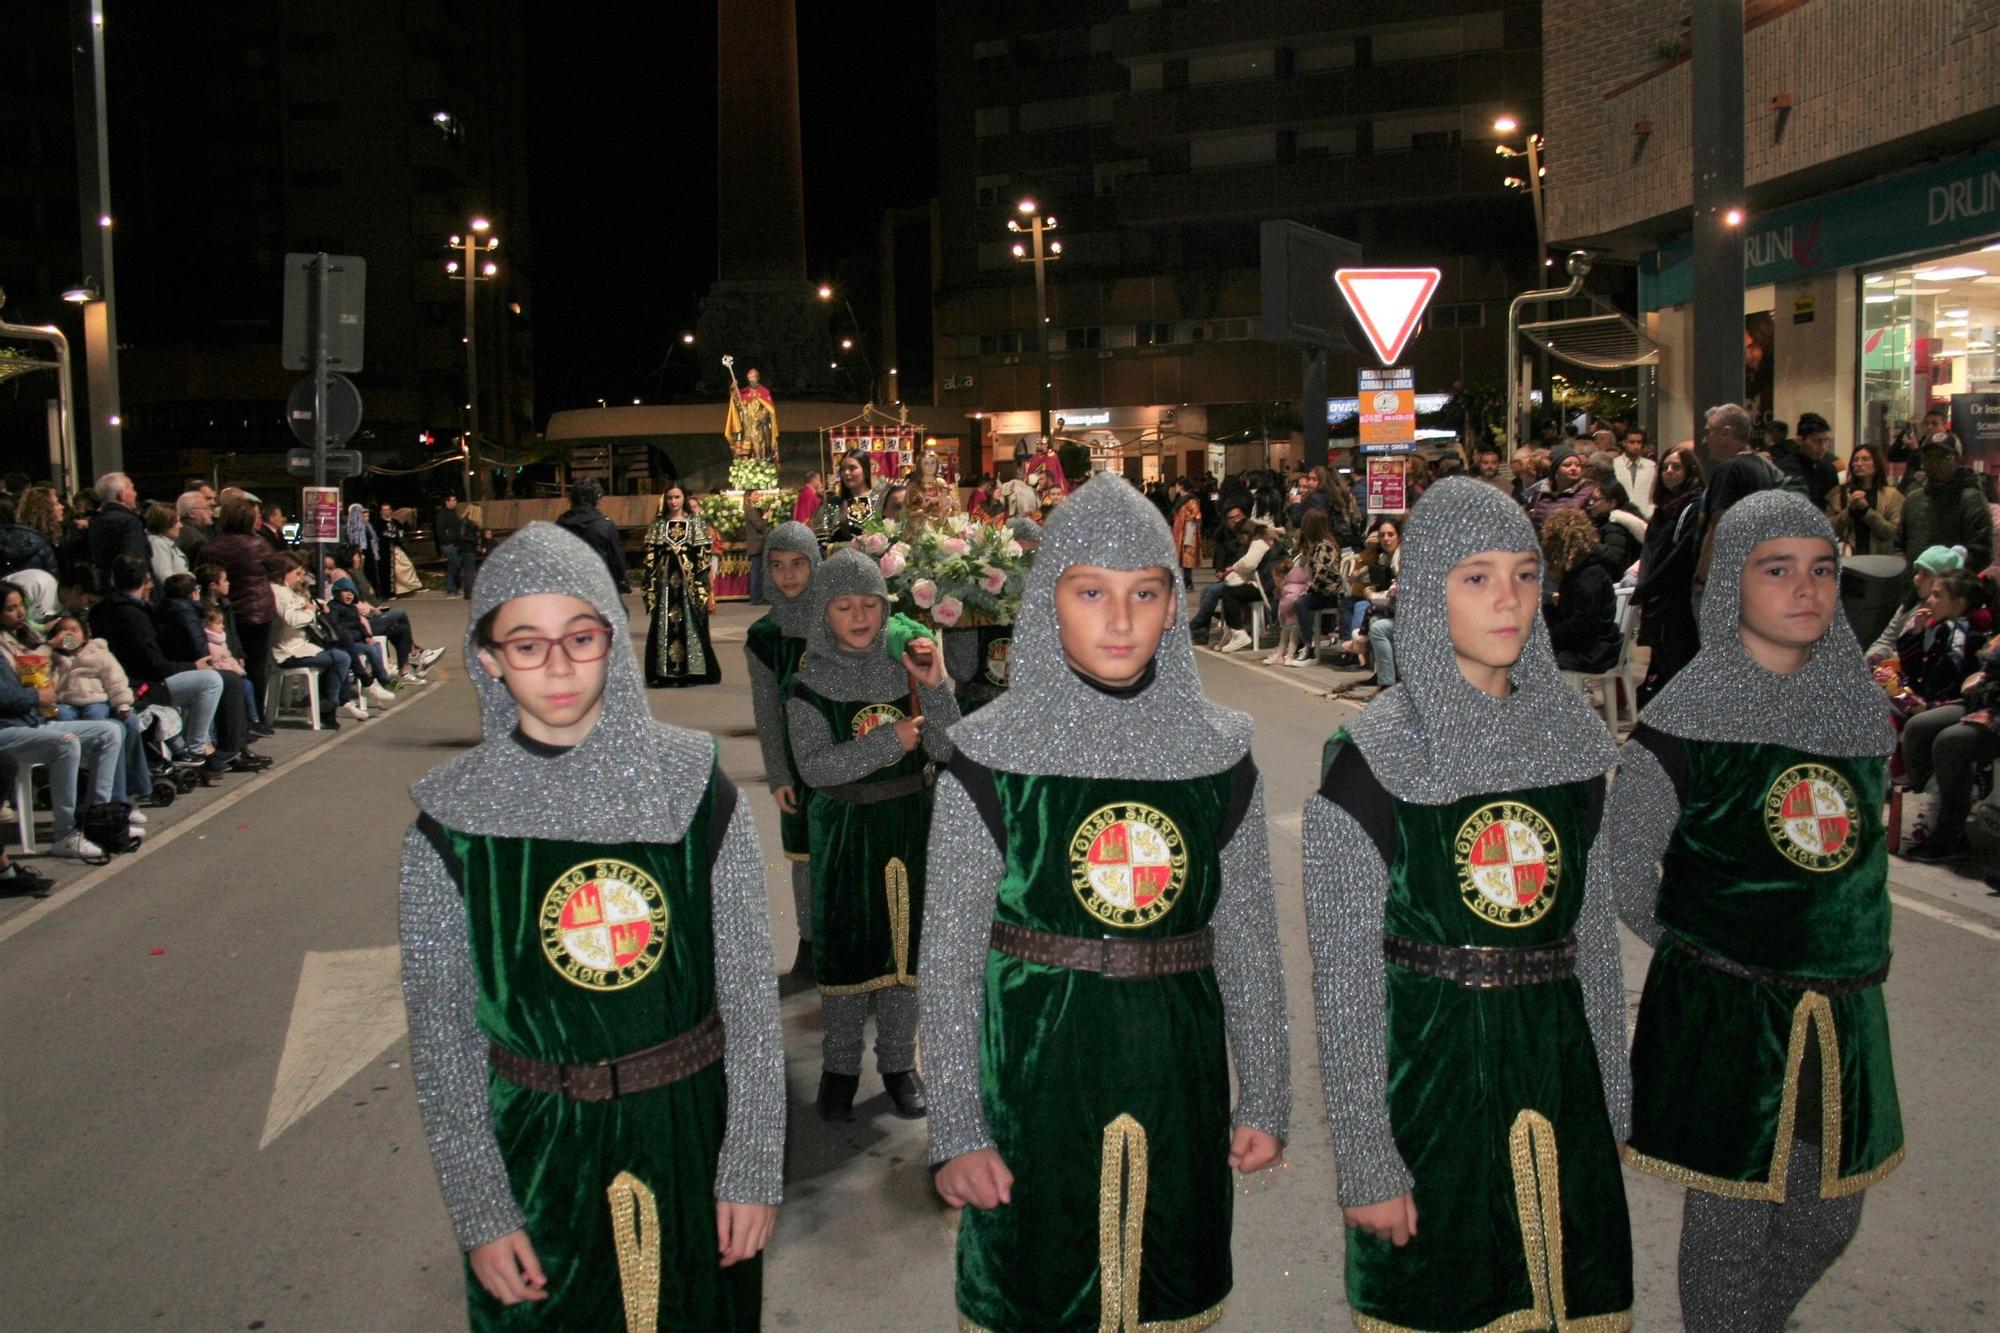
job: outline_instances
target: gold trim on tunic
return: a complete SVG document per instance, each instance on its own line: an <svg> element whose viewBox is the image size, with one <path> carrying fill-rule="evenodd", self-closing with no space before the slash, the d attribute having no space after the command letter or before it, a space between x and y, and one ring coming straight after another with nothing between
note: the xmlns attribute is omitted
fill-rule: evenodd
<svg viewBox="0 0 2000 1333"><path fill-rule="evenodd" d="M902 859L891 857L885 868L885 891L890 915L892 956L895 971L860 983L819 986L820 993L828 995L864 994L896 986L915 987L918 979L909 969L909 954L911 931L911 898L908 870Z"/></svg>
<svg viewBox="0 0 2000 1333"><path fill-rule="evenodd" d="M607 1188L627 1333L656 1333L661 1302L662 1249L657 1201L649 1187L630 1172L620 1172Z"/></svg>
<svg viewBox="0 0 2000 1333"><path fill-rule="evenodd" d="M1839 1171L1842 1137L1841 1063L1830 998L1808 990L1795 1007L1789 1040L1782 1101L1769 1169L1764 1180L1740 1181L1708 1174L1628 1148L1626 1160L1634 1169L1721 1197L1778 1203L1786 1202L1786 1174L1796 1132L1797 1097L1807 1037L1812 1034L1819 1042L1821 1061L1821 1175L1819 1198L1846 1198L1879 1182L1902 1163L1907 1149L1899 1147L1889 1158L1865 1172L1841 1178Z"/></svg>

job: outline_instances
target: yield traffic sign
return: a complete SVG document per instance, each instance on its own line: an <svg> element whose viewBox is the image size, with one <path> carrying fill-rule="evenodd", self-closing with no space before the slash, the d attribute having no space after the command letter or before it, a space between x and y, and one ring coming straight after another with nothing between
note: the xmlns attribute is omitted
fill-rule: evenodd
<svg viewBox="0 0 2000 1333"><path fill-rule="evenodd" d="M1383 365L1393 365L1405 347L1441 278L1437 268L1345 268L1334 271L1335 281Z"/></svg>

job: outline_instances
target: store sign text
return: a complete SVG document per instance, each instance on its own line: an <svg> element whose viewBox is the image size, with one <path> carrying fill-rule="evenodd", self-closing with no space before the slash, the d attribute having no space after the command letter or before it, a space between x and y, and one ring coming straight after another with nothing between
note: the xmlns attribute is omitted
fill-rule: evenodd
<svg viewBox="0 0 2000 1333"><path fill-rule="evenodd" d="M1933 187L1929 191L1928 225L1935 226L1948 222L1981 217L2000 207L2000 170L1992 170Z"/></svg>

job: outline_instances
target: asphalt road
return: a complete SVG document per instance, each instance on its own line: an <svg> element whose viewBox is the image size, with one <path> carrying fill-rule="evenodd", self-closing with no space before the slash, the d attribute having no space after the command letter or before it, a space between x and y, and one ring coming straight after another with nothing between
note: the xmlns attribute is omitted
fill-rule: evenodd
<svg viewBox="0 0 2000 1333"><path fill-rule="evenodd" d="M265 748L284 763L156 813L149 847L100 871L64 870L65 890L46 902L0 901L0 1274L8 1329L440 1329L463 1326L461 1271L417 1119L394 976L396 866L412 779L477 739L477 710L456 658L465 604L432 598L409 603L421 641L453 645L433 685L374 720L315 738L289 729ZM1798 1328L1962 1330L2000 1326L2000 1166L1987 1131L2000 1094L1992 1053L2000 1036L2000 913L1978 882L1897 864L1896 965L1887 990L1911 1155L1901 1170L1871 1193L1859 1239L1799 1311ZM784 999L792 1094L787 1197L765 1272L766 1327L814 1330L949 1329L954 1219L928 1187L922 1125L893 1119L871 1070L855 1124L829 1128L810 1114L820 1031L811 994ZM1267 782L1292 1022L1296 1110L1285 1165L1240 1185L1235 1235L1236 1288L1223 1327L1240 1330L1345 1329L1339 1223L1312 1030L1298 858L1299 813L1324 738L1350 710L1322 696L1330 677L1201 655L1212 696L1258 716L1257 756ZM738 605L718 615L721 686L653 695L660 717L717 733L726 770L749 795L766 849L776 953L788 961L796 938L786 874L753 734L739 645L751 613ZM1674 1327L1678 1190L1631 1174L1640 1329ZM1644 971L1644 948L1626 939L1632 1000Z"/></svg>

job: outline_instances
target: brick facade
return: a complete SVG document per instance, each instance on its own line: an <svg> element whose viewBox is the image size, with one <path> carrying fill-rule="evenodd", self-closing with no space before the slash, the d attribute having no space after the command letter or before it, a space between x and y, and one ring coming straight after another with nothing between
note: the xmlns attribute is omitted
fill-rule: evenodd
<svg viewBox="0 0 2000 1333"><path fill-rule="evenodd" d="M1911 161L2000 133L2000 0L1747 0L1744 46L1745 184L1752 206L1780 203L1793 196L1785 180L1844 159L1911 141ZM1633 240L1684 230L1691 192L1689 62L1664 59L1663 43L1685 46L1690 0L1544 0L1548 231L1553 243L1626 235ZM1772 99L1788 92L1794 103L1788 115L1772 109ZM1816 182L1795 194L1815 194L1827 186ZM1634 133L1640 122L1651 122L1650 134Z"/></svg>

